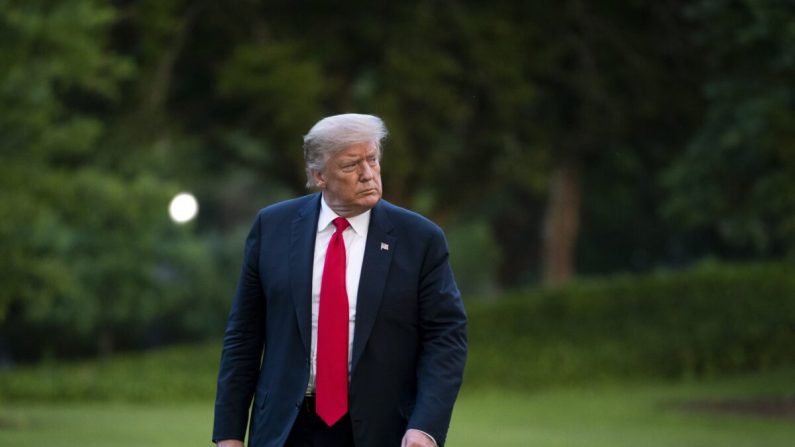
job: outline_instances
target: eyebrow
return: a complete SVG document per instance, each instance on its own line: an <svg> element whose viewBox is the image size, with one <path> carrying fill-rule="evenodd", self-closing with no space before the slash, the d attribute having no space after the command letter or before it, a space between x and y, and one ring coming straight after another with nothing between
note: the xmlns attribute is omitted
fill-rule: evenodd
<svg viewBox="0 0 795 447"><path fill-rule="evenodd" d="M363 157L342 155L340 159L341 162L347 162L356 161L373 157L377 157L378 155L376 151L372 153L367 154Z"/></svg>

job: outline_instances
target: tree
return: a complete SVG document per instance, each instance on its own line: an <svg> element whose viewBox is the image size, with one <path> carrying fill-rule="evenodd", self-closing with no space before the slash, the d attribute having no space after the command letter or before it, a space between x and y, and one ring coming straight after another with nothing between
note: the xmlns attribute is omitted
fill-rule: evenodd
<svg viewBox="0 0 795 447"><path fill-rule="evenodd" d="M58 228L57 210L65 204L56 196L62 185L47 184L66 167L78 164L90 157L102 131L102 123L92 115L71 110L64 104L65 98L86 95L80 99L81 106L92 103L102 104L117 95L116 81L130 72L130 66L122 60L106 54L98 44L96 38L98 31L112 19L112 10L95 2L78 0L58 3L4 1L0 8L0 51L4 55L0 73L0 132L4 137L0 141L4 161L0 167L0 182L7 198L2 201L0 233L5 251L0 269L5 286L0 294L0 316L5 315L13 299L33 300L47 293L40 293L42 288L78 295L79 286L70 273L62 271L55 258L57 253L70 238L66 229Z"/></svg>
<svg viewBox="0 0 795 447"><path fill-rule="evenodd" d="M785 0L758 1L744 0L701 0L693 3L687 10L689 18L696 24L698 31L694 36L707 62L708 71L702 92L707 106L704 122L694 134L685 152L668 171L666 181L670 194L665 209L667 217L691 234L700 235L702 241L715 240L712 244L702 242L697 250L722 256L767 257L792 252L795 247L795 148L795 109L791 106L795 100L795 49L791 44L795 38L795 4Z"/></svg>
<svg viewBox="0 0 795 447"><path fill-rule="evenodd" d="M5 1L0 4L0 53L4 54L0 75L0 148L0 186L4 197L0 204L0 237L3 253L0 257L0 335L17 338L13 346L16 355L35 357L45 350L70 353L84 349L87 343L107 352L118 342L129 343L175 307L185 306L185 299L201 300L201 294L175 293L173 287L187 271L207 269L196 255L197 245L189 231L176 231L165 215L166 205L177 186L148 172L142 158L122 157L111 143L110 132L121 95L121 84L130 78L135 68L129 59L114 53L108 44L109 25L115 20L115 10L102 2L90 0L67 0L59 2L35 1Z"/></svg>

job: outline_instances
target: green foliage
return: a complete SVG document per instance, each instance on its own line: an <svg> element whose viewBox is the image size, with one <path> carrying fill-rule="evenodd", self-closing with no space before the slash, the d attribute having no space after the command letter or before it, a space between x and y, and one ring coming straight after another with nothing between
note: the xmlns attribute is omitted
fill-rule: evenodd
<svg viewBox="0 0 795 447"><path fill-rule="evenodd" d="M616 277L609 280L583 280L563 289L536 289L489 301L468 301L470 350L465 379L466 389L498 386L513 389L531 389L564 384L587 384L625 380L717 376L746 371L765 371L795 366L792 348L795 338L795 277L791 266L779 264L737 265L705 264L689 272L663 272L635 277ZM67 364L48 361L34 367L21 367L0 371L0 399L49 401L68 400L138 401L142 402L208 399L212 397L221 347L214 343L200 346L171 348L143 354L113 355L104 361L82 362Z"/></svg>
<svg viewBox="0 0 795 447"><path fill-rule="evenodd" d="M489 226L485 222L471 221L450 228L446 233L448 241L450 256L450 263L456 278L456 282L464 296L475 294L488 294L494 292L497 284L496 271L500 261L501 253Z"/></svg>
<svg viewBox="0 0 795 447"><path fill-rule="evenodd" d="M319 106L323 97L325 85L321 68L317 61L306 56L306 51L292 43L279 44L278 43L239 45L220 71L217 88L221 98L230 100L249 108L247 119L253 127L249 131L271 145L270 152L275 159L273 163L262 166L290 178L286 173L303 173L303 153L300 149L300 136L307 132L319 114ZM268 128L269 132L266 136L258 131L264 127ZM267 151L260 149L263 154Z"/></svg>
<svg viewBox="0 0 795 447"><path fill-rule="evenodd" d="M582 272L603 273L691 262L704 254L750 258L780 258L795 245L795 136L793 132L793 9L789 0L689 0L682 2L499 2L485 3L393 2L378 5L226 1L147 0L136 2L0 0L0 297L0 346L14 355L85 354L100 345L145 346L181 337L214 334L223 321L239 261L242 238L234 232L248 225L258 207L305 191L299 137L323 115L352 111L381 114L391 130L382 163L386 199L414 207L450 229L452 261L465 292L479 292L535 282L539 249L551 169L562 160L573 160L582 174L582 217L577 264ZM190 188L201 200L202 214L195 224L175 229L162 212L171 193ZM577 370L577 348L562 346L556 352ZM475 224L456 225L474 215Z"/></svg>
<svg viewBox="0 0 795 447"><path fill-rule="evenodd" d="M207 401L213 399L221 349L218 344L189 347L176 347L140 354L115 355L103 361L90 361L75 363L65 363L46 362L35 367L23 367L12 370L0 371L0 400L17 400L51 402L62 401L170 402L183 401Z"/></svg>
<svg viewBox="0 0 795 447"><path fill-rule="evenodd" d="M533 388L554 383L574 383L598 381L620 377L676 377L724 374L731 371L762 370L794 362L792 347L795 342L795 273L789 265L769 264L742 266L704 264L692 271L678 273L662 272L641 276L579 281L563 289L538 289L490 302L470 302L469 307L471 350L466 381L474 384L493 383Z"/></svg>
<svg viewBox="0 0 795 447"><path fill-rule="evenodd" d="M795 4L786 0L760 1L705 0L694 2L686 12L698 28L695 38L705 56L710 75L702 90L708 105L705 120L692 139L686 152L668 172L666 181L671 191L667 200L666 214L683 227L717 234L724 244L741 253L768 255L795 247L795 139L795 110L792 106L795 96L795 49L791 43L795 38Z"/></svg>
<svg viewBox="0 0 795 447"><path fill-rule="evenodd" d="M74 95L108 99L116 94L117 82L130 71L130 66L123 60L105 52L102 46L102 30L113 19L113 10L91 0L73 0L61 2L24 2L4 1L0 8L0 51L5 62L0 67L0 152L4 156L0 169L0 190L4 191L4 199L0 208L0 235L5 253L0 259L4 287L0 295L0 323L14 300L47 302L56 296L71 297L82 294L80 281L75 278L68 262L62 263L55 253L63 254L78 236L69 227L60 227L59 211L74 204L73 200L81 197L69 197L72 183L67 166L88 160L104 128L97 118L80 110L67 108L65 98ZM87 186L85 181L77 180L76 184Z"/></svg>
<svg viewBox="0 0 795 447"><path fill-rule="evenodd" d="M317 114L316 106L322 96L322 76L320 68L316 62L306 57L299 47L287 44L239 46L222 70L218 87L221 94L248 102L253 100L253 106L260 118L268 120L269 125L289 135L300 135L306 131L306 123Z"/></svg>
<svg viewBox="0 0 795 447"><path fill-rule="evenodd" d="M59 2L34 1L28 2L5 1L0 4L0 54L4 55L0 70L0 147L3 159L0 168L0 240L3 246L0 261L0 337L15 340L11 346L2 348L23 359L35 359L44 354L69 355L112 349L114 344L141 345L155 325L165 326L164 319L170 318L164 339L189 331L189 320L213 321L206 314L219 311L204 304L220 282L213 280L209 246L196 240L189 229L177 229L166 217L167 202L178 189L175 183L156 176L145 156L119 164L121 149L131 149L111 139L113 122L106 113L118 104L122 84L135 72L131 61L109 49L108 27L116 20L115 8L94 0L68 0ZM190 308L200 312L183 313Z"/></svg>
<svg viewBox="0 0 795 447"><path fill-rule="evenodd" d="M74 354L89 348L112 349L114 343L138 345L156 325L167 325L163 337L167 339L181 333L204 334L213 328L219 329L224 311L220 304L218 287L228 281L216 281L209 246L193 239L189 229L177 228L167 217L168 200L177 190L145 174L129 181L91 168L66 172L54 170L27 189L20 187L3 209L8 217L2 235L10 242L4 247L7 254L0 262L0 277L5 285L1 295L12 311L6 327L11 335L26 333L28 337L15 344L13 351L28 358L39 356L43 348L55 354ZM55 329L77 345L71 348L62 340L42 336ZM200 318L206 326L189 322ZM32 334L42 334L41 340Z"/></svg>
<svg viewBox="0 0 795 447"><path fill-rule="evenodd" d="M115 12L113 8L95 0L39 1L19 1L5 0L0 5L0 49L4 62L0 66L0 132L4 135L0 147L4 156L26 156L37 160L70 159L76 156L84 156L96 140L98 123L95 118L65 106L63 97L80 95L99 101L110 100L118 96L118 80L131 76L133 68L129 61L106 50L103 37L104 30L114 18Z"/></svg>

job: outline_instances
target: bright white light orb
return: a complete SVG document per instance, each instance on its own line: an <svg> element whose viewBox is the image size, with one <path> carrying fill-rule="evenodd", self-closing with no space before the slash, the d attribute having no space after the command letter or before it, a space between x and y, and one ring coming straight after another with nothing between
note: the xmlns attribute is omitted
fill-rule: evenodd
<svg viewBox="0 0 795 447"><path fill-rule="evenodd" d="M176 195L169 204L169 214L171 218L175 223L182 224L186 223L195 218L198 212L198 203L196 199L192 194L185 192Z"/></svg>

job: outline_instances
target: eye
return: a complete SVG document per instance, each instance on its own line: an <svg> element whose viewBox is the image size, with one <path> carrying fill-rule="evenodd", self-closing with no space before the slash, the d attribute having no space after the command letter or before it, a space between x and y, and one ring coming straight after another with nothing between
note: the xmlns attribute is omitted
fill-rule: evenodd
<svg viewBox="0 0 795 447"><path fill-rule="evenodd" d="M357 163L347 163L341 166L343 167L341 168L343 172L351 172L355 170Z"/></svg>
<svg viewBox="0 0 795 447"><path fill-rule="evenodd" d="M373 156L370 157L369 156L367 160L369 164L373 166L377 164L378 162L378 161L377 157Z"/></svg>

